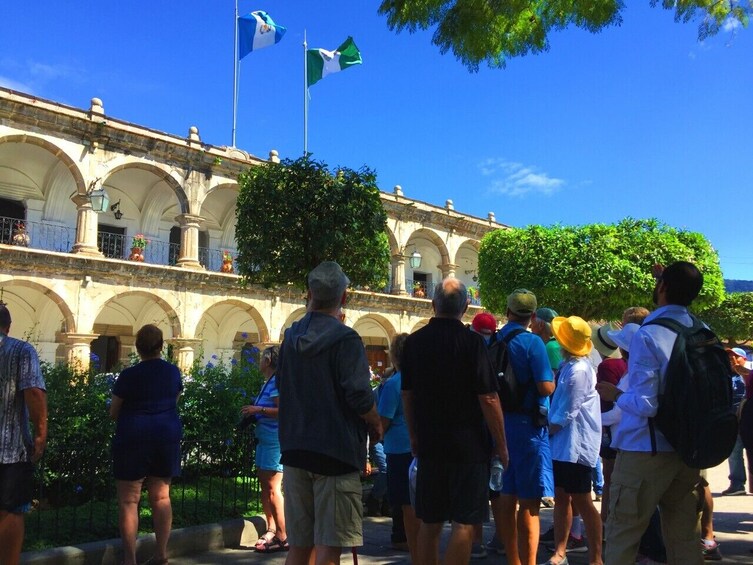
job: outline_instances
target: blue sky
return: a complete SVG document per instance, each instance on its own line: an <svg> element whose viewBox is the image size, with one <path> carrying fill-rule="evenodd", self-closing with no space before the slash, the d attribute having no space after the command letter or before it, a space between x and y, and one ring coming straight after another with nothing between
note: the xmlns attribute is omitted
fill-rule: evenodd
<svg viewBox="0 0 753 565"><path fill-rule="evenodd" d="M378 2L331 1L326 3L239 0L240 13L263 9L289 30L280 44L249 54L241 63L237 146L263 158L274 148L284 157L298 157L303 151L303 33L306 28L309 46L334 49L351 34L362 52L364 64L326 78L311 88L309 151L332 166L373 167L384 191L400 183L406 196L442 206L449 197L458 211L482 217L493 210L498 221L512 226L615 222L625 217L650 217L706 235L719 252L725 278L753 279L753 238L751 232L753 164L753 29L731 29L699 44L696 23L674 23L672 12L650 7L648 1L627 3L623 24L595 35L574 28L552 35L550 52L511 60L506 69L470 73L450 54L440 55L428 32L394 34L377 11ZM38 0L32 3L5 1L0 39L0 85L86 109L92 97L101 97L108 115L177 135L187 135L189 126L196 125L204 142L228 146L231 140L234 0L97 2Z"/></svg>

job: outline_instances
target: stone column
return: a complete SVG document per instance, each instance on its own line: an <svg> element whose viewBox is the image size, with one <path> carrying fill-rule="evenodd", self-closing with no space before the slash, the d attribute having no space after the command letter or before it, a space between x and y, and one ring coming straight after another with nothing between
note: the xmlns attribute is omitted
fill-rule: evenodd
<svg viewBox="0 0 753 565"><path fill-rule="evenodd" d="M406 259L405 255L399 253L392 256L392 283L390 293L394 295L406 295L408 294L405 288L405 263Z"/></svg>
<svg viewBox="0 0 753 565"><path fill-rule="evenodd" d="M99 334L94 334L72 333L62 333L60 336L67 348L67 353L66 355L68 363L72 366L83 371L88 371L90 366L91 342L99 337Z"/></svg>
<svg viewBox="0 0 753 565"><path fill-rule="evenodd" d="M98 249L97 241L98 225L98 214L92 210L91 202L87 196L79 194L71 198L77 207L77 216L76 241L72 249L72 253L80 253L85 255L98 256L103 256L102 252Z"/></svg>
<svg viewBox="0 0 753 565"><path fill-rule="evenodd" d="M176 363L182 373L187 374L190 370L194 362L195 356L195 351L201 346L202 340L198 339L180 338L173 338L166 341L174 347L174 354Z"/></svg>
<svg viewBox="0 0 753 565"><path fill-rule="evenodd" d="M181 227L181 245L179 257L177 261L177 265L184 268L199 270L204 269L199 260L199 251L198 247L199 239L199 228L204 218L189 214L183 214L176 217Z"/></svg>
<svg viewBox="0 0 753 565"><path fill-rule="evenodd" d="M445 264L439 266L442 272L443 278L451 277L455 277L458 265L449 263Z"/></svg>

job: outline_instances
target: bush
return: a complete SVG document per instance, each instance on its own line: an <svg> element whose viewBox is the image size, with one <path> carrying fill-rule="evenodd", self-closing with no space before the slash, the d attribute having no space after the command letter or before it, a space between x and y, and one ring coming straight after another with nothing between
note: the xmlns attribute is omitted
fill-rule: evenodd
<svg viewBox="0 0 753 565"><path fill-rule="evenodd" d="M48 446L41 465L43 494L53 505L77 503L91 499L110 496L112 490L110 446L115 424L109 417L108 411L115 374L94 374L77 371L66 365L43 364L42 369L46 385L48 402Z"/></svg>
<svg viewBox="0 0 753 565"><path fill-rule="evenodd" d="M260 389L264 379L256 361L258 349L245 350L241 362L232 361L230 367L213 356L213 361L202 366L196 362L189 375L185 378L180 410L184 428L184 443L189 450L192 442L201 442L201 458L183 458L188 461L183 473L219 473L229 476L251 471L244 468L242 457L242 442L251 440L247 433L237 433L237 427L241 419L240 410L242 406L253 402ZM223 461L220 469L216 464Z"/></svg>
<svg viewBox="0 0 753 565"><path fill-rule="evenodd" d="M113 490L111 444L116 424L109 418L109 407L116 373L98 374L78 371L67 365L43 364L42 369L46 384L48 401L48 448L40 466L43 497L54 506L78 504L91 500L111 497ZM252 403L264 380L255 358L259 350L246 351L241 362L232 362L230 367L219 362L205 365L195 364L189 374L184 376L184 389L178 407L184 429L184 472L190 476L205 474L232 476L251 473L241 454L243 443L250 440L249 434L236 432L241 406Z"/></svg>

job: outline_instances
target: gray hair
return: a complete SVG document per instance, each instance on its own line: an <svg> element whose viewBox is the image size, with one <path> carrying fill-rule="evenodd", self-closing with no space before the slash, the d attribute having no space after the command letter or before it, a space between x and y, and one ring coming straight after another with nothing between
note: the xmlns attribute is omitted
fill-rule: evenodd
<svg viewBox="0 0 753 565"><path fill-rule="evenodd" d="M276 370L278 365L280 347L275 345L267 348L262 352L262 358L267 358L272 369Z"/></svg>
<svg viewBox="0 0 753 565"><path fill-rule="evenodd" d="M321 310L332 309L339 305L343 294L350 283L350 281L336 262L332 261L324 261L311 271L308 275L308 286L312 299L312 308L316 310Z"/></svg>
<svg viewBox="0 0 753 565"><path fill-rule="evenodd" d="M466 286L459 280L453 277L447 277L435 288L433 300L436 314L446 316L458 317L464 313L468 304L468 295Z"/></svg>

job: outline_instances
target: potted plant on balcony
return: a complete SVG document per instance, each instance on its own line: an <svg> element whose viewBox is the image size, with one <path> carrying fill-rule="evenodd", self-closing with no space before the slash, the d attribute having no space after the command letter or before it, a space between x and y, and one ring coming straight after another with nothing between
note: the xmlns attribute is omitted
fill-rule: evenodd
<svg viewBox="0 0 753 565"><path fill-rule="evenodd" d="M131 255L129 256L129 260L139 262L144 262L144 250L149 242L143 234L139 233L134 236L132 240Z"/></svg>
<svg viewBox="0 0 753 565"><path fill-rule="evenodd" d="M425 289L422 283L417 281L413 283L413 296L417 298L425 298L426 294Z"/></svg>
<svg viewBox="0 0 753 565"><path fill-rule="evenodd" d="M226 273L234 273L233 261L233 257L229 251L223 251L222 256L222 264L219 272Z"/></svg>
<svg viewBox="0 0 753 565"><path fill-rule="evenodd" d="M12 238L12 244L17 246L21 246L28 247L30 243L30 237L26 230L25 223L20 221L15 223L15 227Z"/></svg>

